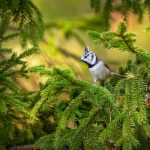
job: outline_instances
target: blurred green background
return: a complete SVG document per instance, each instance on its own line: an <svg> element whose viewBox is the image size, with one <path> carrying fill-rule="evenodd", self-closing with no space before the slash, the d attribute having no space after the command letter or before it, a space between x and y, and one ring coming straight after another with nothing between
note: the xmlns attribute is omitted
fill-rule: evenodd
<svg viewBox="0 0 150 150"><path fill-rule="evenodd" d="M103 31L103 25L100 16L94 14L90 7L90 1L88 0L34 0L35 5L37 6L42 13L46 28L45 33L44 39L40 43L41 52L40 55L31 57L29 59L29 64L33 65L43 64L48 67L55 65L67 66L72 68L78 78L82 80L86 80L92 83L92 78L90 74L86 65L80 61L80 58L84 49L83 41L90 46L91 50L93 51L100 57L109 65L112 70L117 72L117 69L121 66L125 66L128 59L134 59L134 56L129 53L125 52L121 52L115 49L113 50L109 50L105 49L99 45L94 45L90 39L87 34L87 30ZM128 31L136 32L137 36L137 45L144 48L149 49L149 44L150 34L146 32L145 28L148 23L148 17L149 16L145 15L142 23L138 23L136 17L131 13L129 16L129 26ZM38 87L38 82L45 80L40 78L39 78L34 75L33 74L30 80L33 82L27 82L23 80L19 81L24 89L34 89ZM113 16L110 29L112 31L116 30L117 25L120 20L122 20L122 16L117 12L113 12L112 16ZM18 49L17 44L13 44L15 48Z"/></svg>

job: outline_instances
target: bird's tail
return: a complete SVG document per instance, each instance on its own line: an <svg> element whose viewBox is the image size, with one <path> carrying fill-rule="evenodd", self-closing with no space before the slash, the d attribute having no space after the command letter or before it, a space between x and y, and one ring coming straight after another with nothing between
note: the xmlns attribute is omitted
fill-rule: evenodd
<svg viewBox="0 0 150 150"><path fill-rule="evenodd" d="M126 78L126 76L119 74L115 72L111 72L112 77L114 75L118 76L122 78Z"/></svg>

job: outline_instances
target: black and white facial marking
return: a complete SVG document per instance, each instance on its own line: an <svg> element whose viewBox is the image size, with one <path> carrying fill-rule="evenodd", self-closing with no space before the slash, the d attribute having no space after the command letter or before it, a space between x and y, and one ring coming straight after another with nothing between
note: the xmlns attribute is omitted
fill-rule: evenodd
<svg viewBox="0 0 150 150"><path fill-rule="evenodd" d="M82 61L86 63L89 67L90 68L94 66L96 63L97 65L97 63L99 60L97 56L95 56L97 55L90 51L90 50L87 46L84 51L84 53L82 57L81 58Z"/></svg>

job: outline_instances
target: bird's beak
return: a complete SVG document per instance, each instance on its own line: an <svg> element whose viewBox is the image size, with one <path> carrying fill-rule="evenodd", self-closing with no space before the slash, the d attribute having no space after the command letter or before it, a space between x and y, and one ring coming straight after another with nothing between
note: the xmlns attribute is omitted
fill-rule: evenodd
<svg viewBox="0 0 150 150"><path fill-rule="evenodd" d="M80 59L81 59L82 62L84 59L83 55Z"/></svg>

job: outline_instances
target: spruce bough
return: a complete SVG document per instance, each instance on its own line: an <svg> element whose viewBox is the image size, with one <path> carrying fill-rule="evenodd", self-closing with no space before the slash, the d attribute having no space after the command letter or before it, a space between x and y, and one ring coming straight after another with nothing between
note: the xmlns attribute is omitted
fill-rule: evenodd
<svg viewBox="0 0 150 150"><path fill-rule="evenodd" d="M28 91L24 91L21 86L17 82L19 78L24 78L28 79L30 70L26 58L30 56L39 52L38 41L42 39L44 30L41 14L34 4L29 0L1 0L0 3L0 150L4 146L20 144L26 144L34 139L32 124L29 120L31 117L29 112L32 105L32 100L35 93ZM18 53L14 48L13 50L7 42L13 41L14 39L20 42L20 50Z"/></svg>
<svg viewBox="0 0 150 150"><path fill-rule="evenodd" d="M45 123L50 122L43 117L53 115L54 123L53 127L50 131L51 134L44 136L36 142L35 146L42 150L57 149L68 150L85 149L97 150L102 149L129 149L149 149L150 143L149 108L144 103L145 95L150 92L149 86L150 82L150 53L144 49L140 48L135 45L136 38L134 33L127 33L127 22L121 22L118 26L118 30L115 32L104 32L100 33L95 31L88 31L88 33L95 43L104 45L107 49L116 48L123 51L128 51L134 54L136 58L135 62L130 60L125 68L120 68L121 74L130 73L133 77L120 80L112 80L105 88L83 81L77 80L70 69L63 69L57 66L47 69L43 66L29 67L25 58L31 55L39 52L38 41L43 37L43 24L41 14L35 6L30 0L17 0L13 1L7 0L2 0L0 4L0 63L0 145L30 143L40 136L45 135L41 130L42 127L36 129L37 126L41 126ZM24 92L16 81L17 78L23 77L28 78L29 74L34 72L48 77L47 83L41 84L40 90L33 92ZM22 49L19 54L11 48L4 47L4 43L15 38L18 38ZM9 28L11 28L13 24L11 23L15 23L17 27L16 31L8 32ZM111 9L108 2L106 8L110 8L106 15L108 16Z"/></svg>
<svg viewBox="0 0 150 150"><path fill-rule="evenodd" d="M70 149L68 150L87 149L95 150L104 149L122 149L126 150L146 148L147 150L150 145L148 141L150 137L149 112L149 108L145 104L145 96L149 91L150 78L149 74L150 66L150 53L144 49L140 48L135 45L135 34L127 32L127 23L123 21L119 23L117 32L105 32L99 33L95 31L88 31L89 35L96 44L102 44L106 48L116 48L122 51L128 51L136 56L136 61L129 61L126 67L120 69L121 74L129 73L130 77L120 80L112 79L106 88L82 81L76 79L69 70L65 70L59 67L54 67L50 70L48 83L46 83L47 87L41 91L41 96L43 93L45 97L49 97L49 101L53 102L54 99L61 102L56 106L58 107L62 103L59 96L63 93L65 93L69 96L70 100L59 113L58 118L58 124L55 131L51 134L44 137L37 141L36 146L41 149ZM72 128L68 125L72 123Z"/></svg>

